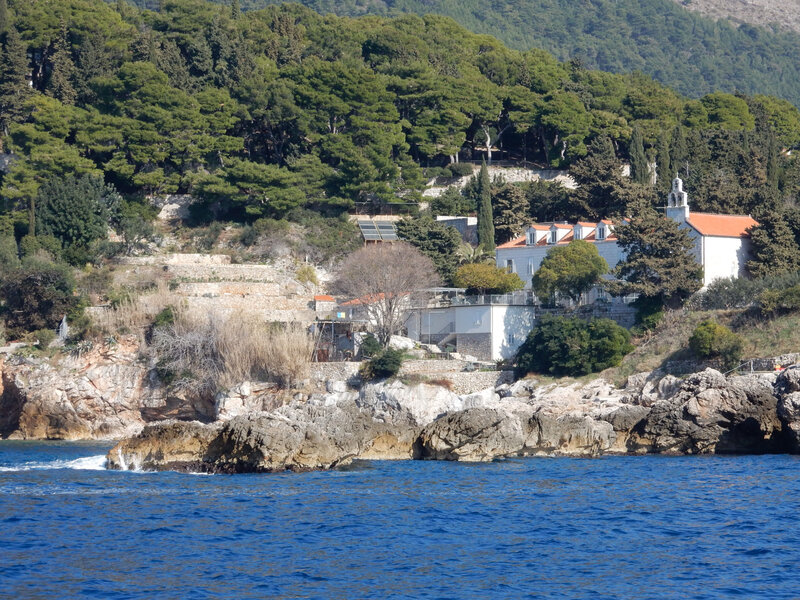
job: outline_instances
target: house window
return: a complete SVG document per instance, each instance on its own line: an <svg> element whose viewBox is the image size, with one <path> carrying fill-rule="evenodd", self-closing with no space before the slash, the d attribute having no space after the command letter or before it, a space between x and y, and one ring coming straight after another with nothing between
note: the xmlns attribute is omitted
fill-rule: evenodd
<svg viewBox="0 0 800 600"><path fill-rule="evenodd" d="M574 239L577 240L581 240L582 238L582 230L579 226L574 229Z"/></svg>
<svg viewBox="0 0 800 600"><path fill-rule="evenodd" d="M529 275L533 275L534 271L534 263L533 259L529 259L528 266L528 273Z"/></svg>
<svg viewBox="0 0 800 600"><path fill-rule="evenodd" d="M507 259L506 264L506 270L509 274L514 272L513 264L513 260L511 259Z"/></svg>
<svg viewBox="0 0 800 600"><path fill-rule="evenodd" d="M605 227L602 227L602 226L597 228L597 232L596 237L597 240L604 240L606 236Z"/></svg>
<svg viewBox="0 0 800 600"><path fill-rule="evenodd" d="M527 245L534 245L535 243L535 233L533 232L528 232L527 235Z"/></svg>
<svg viewBox="0 0 800 600"><path fill-rule="evenodd" d="M557 242L557 232L556 230L552 230L549 234L549 238L548 243L551 244L556 244Z"/></svg>

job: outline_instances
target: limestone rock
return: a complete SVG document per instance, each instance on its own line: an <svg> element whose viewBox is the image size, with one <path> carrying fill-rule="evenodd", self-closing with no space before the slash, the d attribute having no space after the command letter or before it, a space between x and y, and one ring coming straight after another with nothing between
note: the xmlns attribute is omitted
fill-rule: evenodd
<svg viewBox="0 0 800 600"><path fill-rule="evenodd" d="M572 415L566 415L556 416L540 411L533 414L528 424L529 433L524 445L526 454L550 454L584 456L596 456L612 448L616 438L616 434L612 425L608 422L596 420L588 416Z"/></svg>
<svg viewBox="0 0 800 600"><path fill-rule="evenodd" d="M148 421L176 418L211 420L214 408L208 398L190 398L168 393L158 380L151 377L151 370L139 360L136 342L121 340L118 344L100 346L80 356L64 356L52 361L11 357L4 363L0 377L0 437L19 439L116 439L137 434Z"/></svg>
<svg viewBox="0 0 800 600"><path fill-rule="evenodd" d="M363 385L356 400L356 405L380 421L391 423L399 416L404 419L408 418L418 426L425 426L444 414L461 410L464 404L459 396L443 387L423 384L408 386L398 381L369 384Z"/></svg>
<svg viewBox="0 0 800 600"><path fill-rule="evenodd" d="M146 426L137 436L120 441L107 455L107 468L117 470L145 470L152 471L169 470L195 472L205 472L204 464L207 459L209 446L219 434L220 424L204 424L196 421L190 422L184 421L168 420Z"/></svg>
<svg viewBox="0 0 800 600"><path fill-rule="evenodd" d="M424 428L420 435L421 457L438 460L454 460L475 462L492 460L499 457L515 455L521 452L525 439L522 424L516 415L496 409L474 408L447 415Z"/></svg>
<svg viewBox="0 0 800 600"><path fill-rule="evenodd" d="M777 399L768 380L752 377L735 377L728 379L713 368L687 377L677 393L668 398L655 402L650 413L632 437L631 449L637 451L692 454L717 452L724 453L767 452L778 450L782 425L777 414Z"/></svg>

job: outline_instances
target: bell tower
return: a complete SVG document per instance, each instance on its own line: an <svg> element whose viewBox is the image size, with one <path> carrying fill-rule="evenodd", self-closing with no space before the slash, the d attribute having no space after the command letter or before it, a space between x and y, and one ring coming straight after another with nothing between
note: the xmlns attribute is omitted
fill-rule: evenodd
<svg viewBox="0 0 800 600"><path fill-rule="evenodd" d="M667 217L679 222L684 222L688 220L689 216L688 194L683 190L683 181L676 175L672 183L672 189L668 196L668 201L666 211Z"/></svg>

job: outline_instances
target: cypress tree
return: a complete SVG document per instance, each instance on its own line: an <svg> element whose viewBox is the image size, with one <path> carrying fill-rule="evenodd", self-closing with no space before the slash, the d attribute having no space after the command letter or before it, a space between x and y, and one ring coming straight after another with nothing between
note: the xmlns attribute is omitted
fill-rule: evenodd
<svg viewBox="0 0 800 600"><path fill-rule="evenodd" d="M645 153L643 139L641 131L638 125L634 125L629 150L631 169L631 177L634 182L641 184L648 184L650 180L648 161Z"/></svg>
<svg viewBox="0 0 800 600"><path fill-rule="evenodd" d="M669 189L672 176L670 157L670 146L666 131L662 131L658 137L657 146L657 183L660 189L665 190Z"/></svg>
<svg viewBox="0 0 800 600"><path fill-rule="evenodd" d="M232 0L231 7L231 15L234 20L238 20L241 15L241 9L240 0Z"/></svg>
<svg viewBox="0 0 800 600"><path fill-rule="evenodd" d="M12 26L7 32L3 50L2 60L0 64L0 125L4 133L8 134L9 123L22 119L25 110L24 105L26 98L30 95L31 91L27 78L29 64L26 49L16 29Z"/></svg>
<svg viewBox="0 0 800 600"><path fill-rule="evenodd" d="M71 81L74 75L75 69L70 50L67 37L67 29L66 24L62 21L60 34L55 43L54 50L51 60L51 68L49 82L47 88L47 94L57 99L63 103L70 105L74 104L77 96L76 90L73 86Z"/></svg>
<svg viewBox="0 0 800 600"><path fill-rule="evenodd" d="M685 165L688 160L688 150L685 136L683 128L678 124L673 131L670 148L670 158L671 168L677 172L684 168Z"/></svg>
<svg viewBox="0 0 800 600"><path fill-rule="evenodd" d="M779 172L779 150L776 136L773 130L770 128L768 135L767 146L766 150L767 154L767 159L766 170L767 180L770 186L774 188L778 188Z"/></svg>
<svg viewBox="0 0 800 600"><path fill-rule="evenodd" d="M493 253L495 249L495 234L493 220L493 214L491 200L491 184L485 160L483 160L478 180L478 190L479 194L477 225L477 230L479 246L488 253Z"/></svg>

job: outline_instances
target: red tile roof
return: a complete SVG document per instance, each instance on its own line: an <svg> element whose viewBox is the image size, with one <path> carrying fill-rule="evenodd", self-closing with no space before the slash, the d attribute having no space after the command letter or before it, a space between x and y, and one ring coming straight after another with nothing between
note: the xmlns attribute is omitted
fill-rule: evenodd
<svg viewBox="0 0 800 600"><path fill-rule="evenodd" d="M701 213L690 213L687 223L701 234L708 236L731 237L749 237L748 229L758 225L759 223L749 216L733 215L724 215Z"/></svg>
<svg viewBox="0 0 800 600"><path fill-rule="evenodd" d="M321 302L335 302L335 300L332 296L328 295L318 295L314 296L314 301Z"/></svg>

